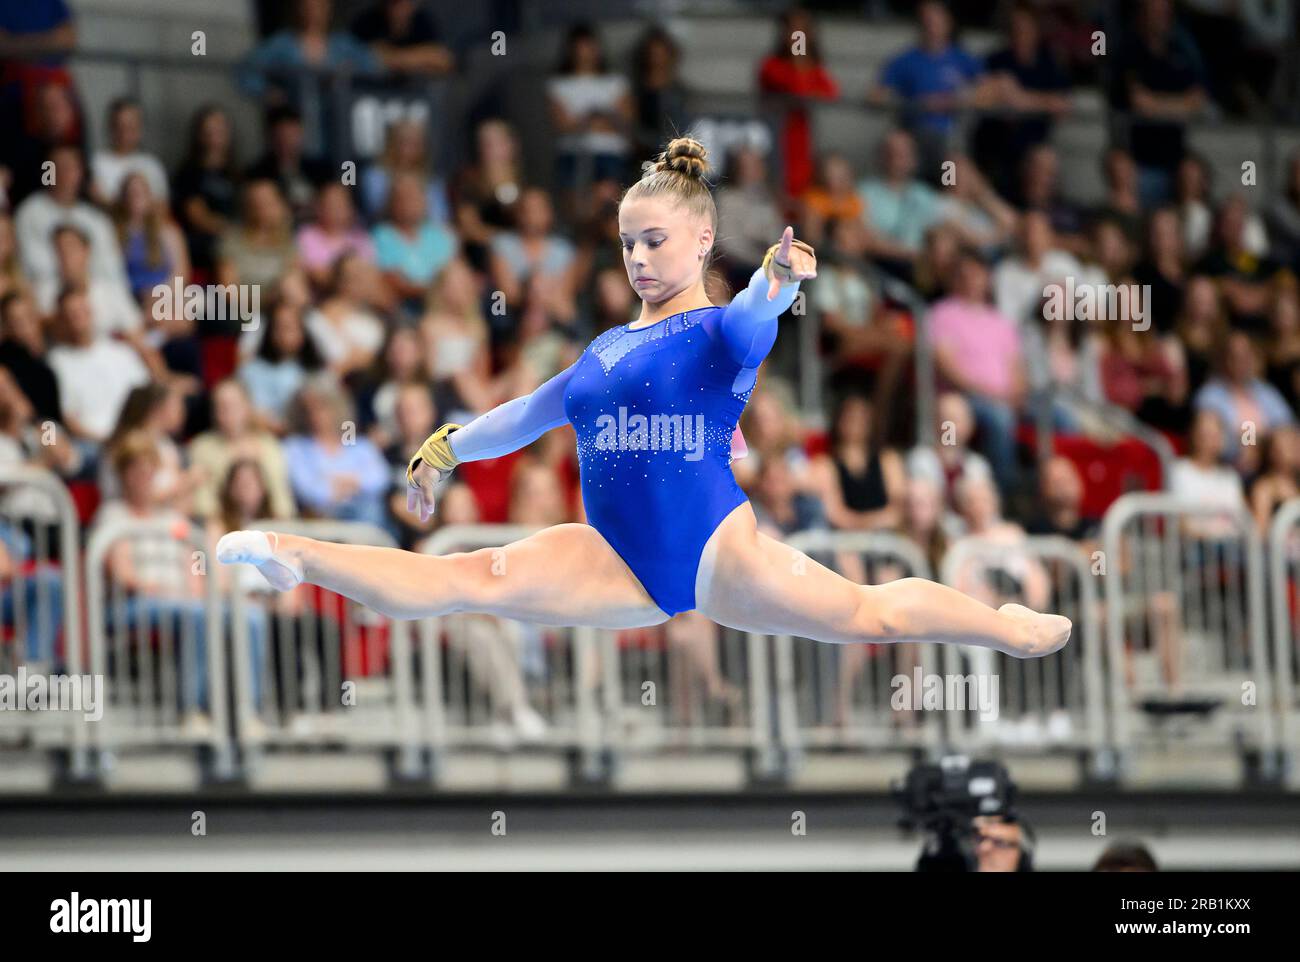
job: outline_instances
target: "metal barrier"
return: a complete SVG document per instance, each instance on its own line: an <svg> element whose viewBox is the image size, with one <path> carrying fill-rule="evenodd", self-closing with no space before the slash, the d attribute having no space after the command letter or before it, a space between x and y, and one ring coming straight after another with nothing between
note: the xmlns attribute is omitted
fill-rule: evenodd
<svg viewBox="0 0 1300 962"><path fill-rule="evenodd" d="M416 777L420 769L419 726L416 715L410 622L385 617L360 604L319 586L306 584L286 593L273 592L252 566L241 565L231 569L236 578L233 668L236 728L240 747L251 766L264 750L330 746L348 749L379 749L393 752L399 776ZM321 520L292 521L269 519L252 526L336 543L396 548L391 534L368 523ZM258 644L250 633L265 624L264 643Z"/></svg>
<svg viewBox="0 0 1300 962"><path fill-rule="evenodd" d="M1300 764L1300 705L1296 702L1300 689L1300 498L1293 498L1282 505L1273 518L1269 531L1270 592L1272 601L1274 650L1273 654L1280 737L1284 751L1289 753L1292 766Z"/></svg>
<svg viewBox="0 0 1300 962"><path fill-rule="evenodd" d="M421 647L428 736L436 752L458 748L495 746L526 741L576 752L584 775L599 778L626 753L675 748L751 749L770 744L766 720L766 663L760 642L716 625L697 613L687 613L656 627L619 631L590 628L539 627L479 614L448 615L421 621ZM466 525L438 530L421 548L430 554L498 547L535 533L532 527L505 525ZM546 731L503 730L504 720L521 712L542 714Z"/></svg>
<svg viewBox="0 0 1300 962"><path fill-rule="evenodd" d="M0 674L16 676L18 667L47 677L54 674L81 675L85 658L81 612L80 528L75 507L63 481L51 471L27 466L0 466L0 526L9 568L0 587L0 620L5 634L0 639ZM0 711L0 747L12 743L69 750L73 778L89 775L88 724L83 714L69 711Z"/></svg>
<svg viewBox="0 0 1300 962"><path fill-rule="evenodd" d="M423 619L419 623L422 716L425 736L436 758L447 750L497 748L526 744L558 749L582 749L588 767L601 747L596 705L600 681L595 630L541 626L480 613L458 613ZM440 555L500 547L531 535L539 529L521 524L452 525L437 531L419 547L423 554Z"/></svg>
<svg viewBox="0 0 1300 962"><path fill-rule="evenodd" d="M1276 738L1268 659L1262 539L1246 506L1230 511L1160 493L1130 493L1115 501L1103 521L1109 688L1113 740L1123 759L1131 752L1176 734L1194 746L1259 749L1266 774L1275 756Z"/></svg>
<svg viewBox="0 0 1300 962"><path fill-rule="evenodd" d="M785 635L774 638L777 739L789 769L794 767L808 750L848 749L899 750L933 750L942 743L942 728L930 713L894 708L891 701L899 689L895 680L901 676L910 684L915 671L932 673L940 663L936 644L831 645ZM858 583L879 584L907 577L932 578L930 566L920 548L909 539L890 533L811 531L794 535L786 542L793 553L803 553Z"/></svg>
<svg viewBox="0 0 1300 962"><path fill-rule="evenodd" d="M221 597L216 578L208 577L208 547L202 530L178 516L155 519L122 518L101 522L93 528L85 551L90 671L105 678L106 703L102 722L92 729L91 748L98 752L102 775L120 750L206 746L213 752L213 771L220 777L231 777L235 767L227 704L226 649L230 622L238 620ZM108 565L123 558L135 582L126 584L108 573Z"/></svg>
<svg viewBox="0 0 1300 962"><path fill-rule="evenodd" d="M943 582L995 607L1011 601L1069 617L1073 623L1071 640L1062 651L1042 658L1018 659L984 647L945 646L943 664L949 677L985 684L999 703L988 717L974 710L944 710L948 743L955 749L969 753L995 745L1014 749L1087 752L1098 766L1105 769L1105 689L1102 658L1100 602L1090 563L1079 543L1059 536L1032 536L1008 544L972 536L959 539L948 548L940 567Z"/></svg>

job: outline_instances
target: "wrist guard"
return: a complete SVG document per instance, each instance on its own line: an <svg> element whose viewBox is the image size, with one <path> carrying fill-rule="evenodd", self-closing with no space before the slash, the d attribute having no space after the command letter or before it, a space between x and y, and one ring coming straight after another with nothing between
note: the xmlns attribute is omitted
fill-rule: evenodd
<svg viewBox="0 0 1300 962"><path fill-rule="evenodd" d="M408 464L407 475L408 484L416 486L413 476L415 469L423 462L431 465L444 474L453 470L460 461L453 452L448 439L451 433L464 426L447 422L426 439Z"/></svg>

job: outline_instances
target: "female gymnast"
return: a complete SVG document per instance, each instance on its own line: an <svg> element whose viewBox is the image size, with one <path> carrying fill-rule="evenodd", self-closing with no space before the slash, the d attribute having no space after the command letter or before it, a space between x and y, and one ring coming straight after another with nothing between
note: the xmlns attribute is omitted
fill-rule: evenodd
<svg viewBox="0 0 1300 962"><path fill-rule="evenodd" d="M507 402L463 425L444 424L422 445L408 467L408 508L425 521L434 511L435 492L459 462L499 457L568 422L576 429L582 495L589 524L562 523L501 547L435 556L382 547L337 544L286 534L249 530L227 533L216 546L219 563L253 563L276 589L287 590L305 581L335 591L392 618L415 619L460 612L479 612L546 625L620 629L655 625L694 609L722 625L748 632L784 634L833 643L931 641L988 647L1022 659L1059 651L1071 635L1070 619L1010 604L994 609L950 587L915 577L878 585L859 585L756 530L756 516L730 470L732 433L753 390L758 368L775 341L779 316L791 306L801 281L817 276L814 252L787 228L743 289L726 307L711 305L703 284L717 234L717 214L708 184L706 150L694 139L677 138L643 172L621 201L618 218L627 278L643 301L640 318L597 335L577 361L529 394Z"/></svg>

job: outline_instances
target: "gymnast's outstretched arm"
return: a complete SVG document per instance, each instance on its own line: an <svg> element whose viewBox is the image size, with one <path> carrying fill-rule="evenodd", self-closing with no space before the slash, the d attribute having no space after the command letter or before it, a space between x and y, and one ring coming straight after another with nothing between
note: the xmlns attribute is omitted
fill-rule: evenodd
<svg viewBox="0 0 1300 962"><path fill-rule="evenodd" d="M524 447L548 431L569 422L563 407L566 389L577 362L546 381L530 394L510 400L481 415L448 437L454 456L461 461L472 461L496 458Z"/></svg>

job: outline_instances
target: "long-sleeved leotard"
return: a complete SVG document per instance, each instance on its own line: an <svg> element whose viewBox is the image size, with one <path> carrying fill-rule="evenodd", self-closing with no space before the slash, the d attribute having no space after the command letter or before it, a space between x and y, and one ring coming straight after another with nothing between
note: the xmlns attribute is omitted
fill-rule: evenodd
<svg viewBox="0 0 1300 962"><path fill-rule="evenodd" d="M669 615L695 608L695 577L703 547L719 523L746 498L730 471L732 435L753 389L757 370L775 342L779 317L797 296L798 283L784 284L772 302L765 299L770 282L760 268L743 291L726 307L706 307L678 314L634 331L625 324L598 334L575 363L527 395L510 401L478 417L449 437L453 452L463 462L491 458L519 449L553 428L571 422L577 434L582 493L587 519L621 556L657 604Z"/></svg>

